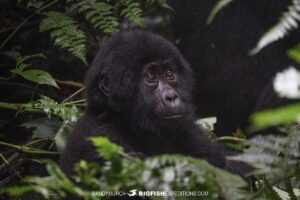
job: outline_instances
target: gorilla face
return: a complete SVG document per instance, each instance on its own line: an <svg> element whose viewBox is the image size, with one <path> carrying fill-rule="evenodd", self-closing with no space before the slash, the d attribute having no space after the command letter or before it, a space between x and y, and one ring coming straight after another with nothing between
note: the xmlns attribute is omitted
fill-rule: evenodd
<svg viewBox="0 0 300 200"><path fill-rule="evenodd" d="M131 118L130 124L135 124L144 130L157 133L163 130L166 130L163 132L171 132L180 127L184 127L184 122L191 120L193 111L189 94L189 92L192 87L191 82L185 80L184 72L187 67L184 62L181 62L180 59L167 58L151 61L143 65L142 65L139 77L137 90L128 106L128 110L131 111L130 120Z"/></svg>
<svg viewBox="0 0 300 200"><path fill-rule="evenodd" d="M98 54L99 59L96 58L88 74L87 79L88 105L90 109L90 113L94 112L99 115L104 112L112 118L114 122L134 129L138 127L143 130L157 132L162 128L175 128L192 115L191 100L191 92L193 81L192 73L190 68L178 50L168 41L158 35L146 33L141 31L132 31L118 35L107 41Z"/></svg>
<svg viewBox="0 0 300 200"><path fill-rule="evenodd" d="M152 99L153 110L154 114L159 118L165 120L174 119L178 119L183 117L185 110L185 105L180 96L178 92L178 78L176 65L172 62L168 61L162 62L153 62L145 65L142 71L142 78L140 90L144 93L143 96L147 98Z"/></svg>

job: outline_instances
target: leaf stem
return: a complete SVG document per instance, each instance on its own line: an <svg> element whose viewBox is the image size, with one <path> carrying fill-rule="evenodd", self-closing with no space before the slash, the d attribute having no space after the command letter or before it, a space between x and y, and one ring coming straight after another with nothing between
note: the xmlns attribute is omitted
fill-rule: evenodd
<svg viewBox="0 0 300 200"><path fill-rule="evenodd" d="M24 153L37 154L42 154L55 155L59 155L62 153L57 152L47 151L35 148L23 146L21 144L21 146L8 143L0 141L0 145L1 145L13 148L18 150Z"/></svg>
<svg viewBox="0 0 300 200"><path fill-rule="evenodd" d="M56 82L63 85L76 87L81 88L84 86L82 83L73 81L64 81L56 79L55 80Z"/></svg>
<svg viewBox="0 0 300 200"><path fill-rule="evenodd" d="M86 88L84 87L81 88L74 93L72 94L64 100L63 101L62 103L65 103L72 98L81 92Z"/></svg>

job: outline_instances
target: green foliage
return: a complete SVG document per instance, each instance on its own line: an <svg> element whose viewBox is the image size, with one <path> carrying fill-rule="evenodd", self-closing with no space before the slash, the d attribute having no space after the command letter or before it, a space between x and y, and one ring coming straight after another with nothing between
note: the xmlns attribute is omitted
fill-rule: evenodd
<svg viewBox="0 0 300 200"><path fill-rule="evenodd" d="M97 149L100 156L105 159L111 159L116 155L122 154L123 153L123 149L122 147L110 142L106 137L91 137L90 140L91 140L93 144L96 148Z"/></svg>
<svg viewBox="0 0 300 200"><path fill-rule="evenodd" d="M296 46L288 50L288 56L292 59L299 63L300 63L300 44L297 44Z"/></svg>
<svg viewBox="0 0 300 200"><path fill-rule="evenodd" d="M82 13L90 24L92 24L93 28L99 28L104 34L111 35L119 31L120 16L129 20L140 26L144 26L143 12L140 1L136 0L119 0L115 2L96 0L87 0L83 1L77 0L67 0L71 13L51 11L43 13L48 17L42 21L40 25L40 32L51 31L50 37L54 39L54 43L62 48L66 48L69 52L80 59L86 64L86 33L82 31L77 21L73 19L72 13ZM147 0L146 3L149 6L156 4L160 6L168 7L165 0ZM40 7L40 2L33 2L29 5L33 5L36 7ZM94 39L98 40L98 35L91 30Z"/></svg>
<svg viewBox="0 0 300 200"><path fill-rule="evenodd" d="M50 119L53 115L59 117L65 121L69 122L73 122L77 121L77 120L80 115L79 111L78 110L74 105L70 107L68 107L63 104L59 104L52 99L46 96L41 96L41 98L40 99L36 101L30 102L22 106L23 111L29 109L39 110L43 111Z"/></svg>
<svg viewBox="0 0 300 200"><path fill-rule="evenodd" d="M1 191L14 196L20 196L29 191L38 193L47 199L51 199L50 194L60 197L64 196L66 192L72 193L85 199L93 199L93 191L123 191L127 192L133 189L151 191L206 191L205 195L196 197L211 200L221 197L232 200L239 199L244 199L249 193L242 187L246 187L245 181L238 176L232 174L212 166L205 161L189 157L177 155L166 155L149 158L143 161L137 158L124 154L125 157L106 156L111 159L105 161L102 165L81 161L76 165L74 178L81 187L75 186L60 170L54 162L47 162L47 169L50 176L42 178L38 177L34 177L26 178L26 182L30 183L29 185L15 186ZM113 144L107 139L101 137L92 139L101 155L112 155L121 153L122 149L119 145ZM178 199L190 199L192 197L184 196ZM117 169L114 165L117 162L119 165Z"/></svg>
<svg viewBox="0 0 300 200"><path fill-rule="evenodd" d="M300 11L300 0L293 0L291 5L289 6L288 11L284 12L279 22L266 32L260 39L256 47L252 50L251 50L250 54L254 54L258 52L265 47L271 43L285 37L286 35L294 29L298 28L299 19Z"/></svg>
<svg viewBox="0 0 300 200"><path fill-rule="evenodd" d="M86 51L85 46L86 38L85 34L81 29L80 31L79 26L76 21L75 21L70 17L65 15L65 14L58 12L51 11L44 14L48 17L42 21L40 25L40 31L42 32L47 31L51 31L51 36L54 40L54 43L59 46L66 49L75 56L79 58L86 64Z"/></svg>
<svg viewBox="0 0 300 200"><path fill-rule="evenodd" d="M207 24L211 24L216 15L226 6L230 4L230 3L234 1L232 0L219 0L217 4L215 5L210 14L207 20Z"/></svg>
<svg viewBox="0 0 300 200"><path fill-rule="evenodd" d="M274 200L282 200L279 195L272 186L266 178L263 179L263 185L264 183L263 188L264 186L263 190L266 196L271 199Z"/></svg>
<svg viewBox="0 0 300 200"><path fill-rule="evenodd" d="M291 200L297 200L297 198L294 192L294 189L292 185L291 180L286 180L285 183L286 189L288 193Z"/></svg>
<svg viewBox="0 0 300 200"><path fill-rule="evenodd" d="M261 130L272 126L281 125L287 125L295 123L298 119L300 112L300 105L298 102L297 104L293 104L282 107L281 108L273 109L262 111L255 113L251 116L252 128L254 131Z"/></svg>
<svg viewBox="0 0 300 200"><path fill-rule="evenodd" d="M295 198L291 196L292 193L290 192L285 192L285 191L280 189L277 187L273 186L272 188L276 191L279 196L280 196L281 200L295 200L292 198ZM300 197L300 194L299 189L293 189L293 192L295 194L296 198L297 196ZM297 200L297 199L298 198L294 199Z"/></svg>
<svg viewBox="0 0 300 200"><path fill-rule="evenodd" d="M142 27L144 26L144 21L142 17L142 10L140 6L140 1L134 0L119 0L119 4L118 4L122 9L120 14L124 17Z"/></svg>
<svg viewBox="0 0 300 200"><path fill-rule="evenodd" d="M118 28L119 24L118 20L114 15L114 7L104 2L100 2L96 0L88 0L84 1L76 0L68 0L67 2L71 3L71 10L74 10L85 14L86 19L96 28L100 28L103 32L108 34L112 34L118 31Z"/></svg>
<svg viewBox="0 0 300 200"><path fill-rule="evenodd" d="M268 45L286 36L293 30L298 28L298 24L300 19L299 17L300 13L300 0L293 0L291 5L288 7L288 11L282 13L282 16L278 23L271 28L261 37L256 46L256 47L249 52L250 55L256 54ZM212 10L207 20L207 23L210 24L213 20L216 15L226 6L235 0L219 0ZM297 55L296 57L295 52L296 49L293 50L288 53L292 57L297 59Z"/></svg>
<svg viewBox="0 0 300 200"><path fill-rule="evenodd" d="M84 191L74 185L63 173L57 165L52 161L43 161L47 163L47 170L50 176L44 177L28 177L24 179L25 183L32 183L27 185L27 184L20 186L16 186L5 189L5 190L1 189L0 192L1 193L5 192L11 196L16 197L21 196L29 192L34 192L40 194L46 199L57 199L57 197L65 196L66 192L65 191L75 194L79 196L83 196L88 195Z"/></svg>
<svg viewBox="0 0 300 200"><path fill-rule="evenodd" d="M210 118L205 118L197 120L196 123L198 125L205 130L209 132L213 132L214 128L214 124L215 124L217 120L216 117L208 117Z"/></svg>
<svg viewBox="0 0 300 200"><path fill-rule="evenodd" d="M10 71L11 73L20 75L24 78L30 81L40 84L45 84L53 86L58 88L58 86L52 76L48 73L42 70L28 70L27 68L31 66L30 64L23 63L29 59L36 58L44 58L46 57L42 54L34 54L36 55L24 56L25 57L20 56L16 58L16 63L17 61L16 68Z"/></svg>
<svg viewBox="0 0 300 200"><path fill-rule="evenodd" d="M146 171L143 176L146 186L150 190L164 190L167 188L172 191L184 190L189 191L194 190L199 191L208 191L208 196L205 196L205 199L217 199L217 197L222 197L225 199L244 199L248 194L246 190L244 189L247 185L243 179L238 176L231 174L228 172L212 166L205 161L189 157L177 155L165 155L146 159L145 161Z"/></svg>
<svg viewBox="0 0 300 200"><path fill-rule="evenodd" d="M27 122L26 122L20 125L21 126L29 129L33 129L32 134L33 132L32 138L51 138L55 136L60 125L60 122L57 120L51 120L51 121L48 119L42 118L40 119L35 120Z"/></svg>
<svg viewBox="0 0 300 200"><path fill-rule="evenodd" d="M250 146L250 149L243 154L233 157L233 159L242 161L251 164L257 169L253 171L253 174L260 176L262 176L263 186L258 189L262 190L267 197L267 199L281 199L276 192L276 196L274 193L275 192L273 186L275 183L279 186L281 190L285 190L289 195L290 197L295 196L294 192L292 188L296 188L298 183L300 182L300 167L300 158L299 160L300 152L300 130L295 127L291 127L284 132L289 133L285 136L276 136L272 135L262 136L257 136L247 141L246 144ZM293 179L294 181L294 185L289 181ZM282 184L284 184L287 186L283 188Z"/></svg>
<svg viewBox="0 0 300 200"><path fill-rule="evenodd" d="M264 136L257 136L247 141L246 144L253 147L248 151L242 155L237 156L236 158L243 158L242 160L248 163L257 165L261 168L254 172L258 174L268 173L273 176L274 179L276 179L291 173L294 173L297 168L298 157L300 154L300 132L294 127L288 136L276 136L272 135ZM277 156L280 154L282 156Z"/></svg>

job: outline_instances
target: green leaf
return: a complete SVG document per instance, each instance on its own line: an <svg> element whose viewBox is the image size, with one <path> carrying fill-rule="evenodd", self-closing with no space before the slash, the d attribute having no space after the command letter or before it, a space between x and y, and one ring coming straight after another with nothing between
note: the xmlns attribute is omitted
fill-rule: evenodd
<svg viewBox="0 0 300 200"><path fill-rule="evenodd" d="M10 187L5 189L1 189L0 192L1 193L7 193L11 196L18 197L16 196L20 196L31 191L33 191L33 188L30 186L12 186L14 187Z"/></svg>
<svg viewBox="0 0 300 200"><path fill-rule="evenodd" d="M207 24L211 24L211 23L215 17L219 12L221 10L226 6L230 4L233 0L219 0L217 4L215 5L210 14L207 20Z"/></svg>
<svg viewBox="0 0 300 200"><path fill-rule="evenodd" d="M11 72L16 73L22 73L22 71L26 68L31 66L31 64L26 64L22 63L18 65L17 68L16 67L13 71L12 69Z"/></svg>
<svg viewBox="0 0 300 200"><path fill-rule="evenodd" d="M57 88L59 88L52 76L48 73L42 70L29 70L23 71L15 70L11 70L11 72L16 73L20 75L24 78L30 81L40 84L44 84L53 86Z"/></svg>
<svg viewBox="0 0 300 200"><path fill-rule="evenodd" d="M100 136L101 137L91 137L90 139L100 155L102 157L109 160L113 158L116 155L122 154L123 152L123 148L120 146L111 142L110 141L108 138Z"/></svg>
<svg viewBox="0 0 300 200"><path fill-rule="evenodd" d="M286 12L282 13L282 15L278 23L269 29L260 39L257 44L255 48L250 51L250 55L253 55L257 53L271 43L283 38L287 35L293 30L297 29L300 20L299 16L300 12L300 2L299 0L295 0L293 1L292 1L290 6L288 6L288 10Z"/></svg>
<svg viewBox="0 0 300 200"><path fill-rule="evenodd" d="M207 117L209 118L206 118L198 119L196 122L197 126L198 125L205 130L209 132L213 131L214 129L214 125L217 121L216 117Z"/></svg>
<svg viewBox="0 0 300 200"><path fill-rule="evenodd" d="M57 102L50 98L46 96L41 95L41 99L40 99L36 101L30 102L26 104L23 104L22 108L23 110L21 111L28 109L34 109L43 111L48 117L50 119L52 115L58 116L62 119L67 122L73 122L77 121L77 120L80 115L80 113L75 105L72 106L72 107L64 105L65 104L58 104Z"/></svg>
<svg viewBox="0 0 300 200"><path fill-rule="evenodd" d="M114 7L109 4L105 2L99 2L95 0L85 1L71 0L66 1L71 4L71 8L70 9L74 11L74 10L78 12L83 13L87 20L92 24L94 28L98 28L102 30L103 32L111 35L119 31L118 28L119 24L118 20L115 16L114 9Z"/></svg>
<svg viewBox="0 0 300 200"><path fill-rule="evenodd" d="M61 48L65 48L72 54L76 57L80 59L86 64L87 64L86 59L86 50L85 45L86 37L85 32L82 31L79 27L78 23L72 18L68 16L63 13L57 12L52 12L54 11L50 12L44 13L47 17L41 23L39 28L41 33L42 32L47 31L51 31L50 35L54 40L54 44L60 46Z"/></svg>
<svg viewBox="0 0 300 200"><path fill-rule="evenodd" d="M300 115L300 103L296 103L298 104L293 104L286 106L280 108L267 110L255 113L250 117L254 131L261 130L272 126L281 125L287 125L295 123L297 119Z"/></svg>
<svg viewBox="0 0 300 200"><path fill-rule="evenodd" d="M282 200L279 195L274 189L267 179L265 178L263 179L264 187L264 192L267 198L274 200Z"/></svg>
<svg viewBox="0 0 300 200"><path fill-rule="evenodd" d="M33 132L32 138L53 138L56 134L60 126L61 122L57 120L51 120L43 118L41 119L40 119L24 123L19 126L24 127L29 129L33 128L35 130L31 131Z"/></svg>
<svg viewBox="0 0 300 200"><path fill-rule="evenodd" d="M120 15L135 23L141 27L145 26L144 25L144 20L142 16L142 12L143 13L141 8L140 1L130 0L121 0L120 3L120 5L122 8Z"/></svg>
<svg viewBox="0 0 300 200"><path fill-rule="evenodd" d="M299 63L300 63L300 44L297 45L291 49L288 50L288 56L295 61Z"/></svg>
<svg viewBox="0 0 300 200"><path fill-rule="evenodd" d="M17 62L17 66L18 66L25 61L33 58L41 58L46 59L45 55L41 53L37 53L39 54L35 54L27 56L21 56L17 57L16 62Z"/></svg>
<svg viewBox="0 0 300 200"><path fill-rule="evenodd" d="M33 58L47 58L42 54L33 54L35 55L24 56L20 56L16 58L16 68L9 71L12 73L21 75L22 77L30 81L40 84L44 84L53 86L59 88L52 76L48 73L42 70L29 70L23 71L30 66L31 66L31 64L23 63L26 61Z"/></svg>

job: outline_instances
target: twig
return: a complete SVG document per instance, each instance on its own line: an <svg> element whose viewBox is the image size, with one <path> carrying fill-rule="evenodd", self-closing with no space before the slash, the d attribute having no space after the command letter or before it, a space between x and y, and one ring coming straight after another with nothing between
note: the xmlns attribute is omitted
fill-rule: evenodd
<svg viewBox="0 0 300 200"><path fill-rule="evenodd" d="M81 88L74 93L72 94L64 100L63 101L62 103L65 103L66 102L78 94L86 88L84 87Z"/></svg>
<svg viewBox="0 0 300 200"><path fill-rule="evenodd" d="M69 102L63 104L65 105L70 105L78 103L81 103L86 101L86 99L82 99L80 100Z"/></svg>
<svg viewBox="0 0 300 200"><path fill-rule="evenodd" d="M0 102L0 108L12 110L18 111L21 110L24 104L16 103L12 103ZM23 111L25 112L40 113L45 113L41 110L33 109L27 109Z"/></svg>
<svg viewBox="0 0 300 200"><path fill-rule="evenodd" d="M0 156L4 162L8 165L9 165L9 163L7 159L0 153Z"/></svg>
<svg viewBox="0 0 300 200"><path fill-rule="evenodd" d="M62 153L57 152L47 151L35 148L23 146L16 145L0 141L0 145L1 145L17 149L18 150L21 152L33 154L42 154L55 155L59 155Z"/></svg>
<svg viewBox="0 0 300 200"><path fill-rule="evenodd" d="M43 139L38 139L33 141L26 144L25 146L30 146L36 143L44 141L51 140L53 141L53 139L49 138L41 138Z"/></svg>
<svg viewBox="0 0 300 200"><path fill-rule="evenodd" d="M76 87L81 88L84 86L83 84L79 82L69 81L64 81L56 79L55 80L56 82L63 85Z"/></svg>
<svg viewBox="0 0 300 200"><path fill-rule="evenodd" d="M236 137L228 136L223 136L225 137L220 137L215 140L220 141L228 141L241 142L245 142L245 139L240 138Z"/></svg>
<svg viewBox="0 0 300 200"><path fill-rule="evenodd" d="M14 160L14 159L19 158L17 157L21 154L17 152L15 153L10 157L7 159L8 163L6 163L6 162L1 165L0 166L0 170L1 170L8 165L10 165L8 164Z"/></svg>
<svg viewBox="0 0 300 200"><path fill-rule="evenodd" d="M22 104L17 104L2 102L0 102L0 108L3 108L13 110L19 110L20 109Z"/></svg>

